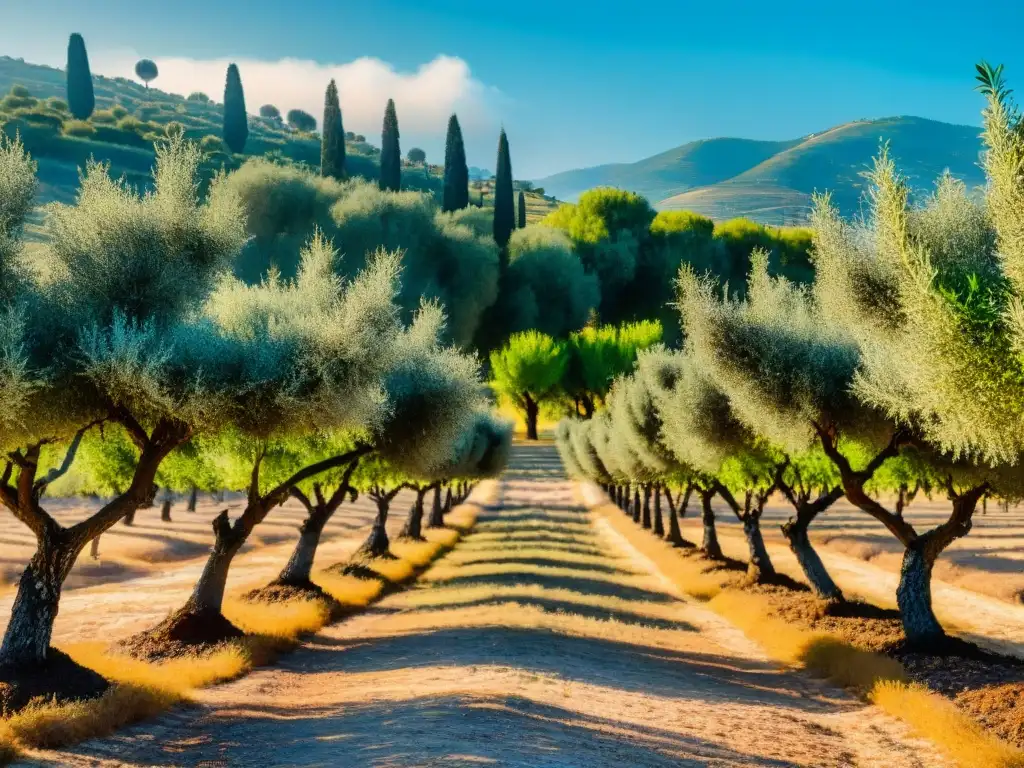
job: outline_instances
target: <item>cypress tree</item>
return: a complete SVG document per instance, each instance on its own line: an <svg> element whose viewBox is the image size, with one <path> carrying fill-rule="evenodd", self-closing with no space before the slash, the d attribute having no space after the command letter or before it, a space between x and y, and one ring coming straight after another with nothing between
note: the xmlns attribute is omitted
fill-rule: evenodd
<svg viewBox="0 0 1024 768"><path fill-rule="evenodd" d="M336 83L333 78L326 89L322 129L321 152L321 174L325 177L330 177L340 180L345 177L345 137Z"/></svg>
<svg viewBox="0 0 1024 768"><path fill-rule="evenodd" d="M244 93L237 66L233 63L228 66L224 96L224 116L223 137L225 142L232 152L239 153L244 150L248 134L248 120L245 106Z"/></svg>
<svg viewBox="0 0 1024 768"><path fill-rule="evenodd" d="M517 226L521 229L526 227L526 204L524 191L520 190L518 197L518 221Z"/></svg>
<svg viewBox="0 0 1024 768"><path fill-rule="evenodd" d="M397 117L393 100L389 99L386 107L383 124L380 165L380 180L379 185L381 190L399 191L401 184L401 155L399 141L399 131Z"/></svg>
<svg viewBox="0 0 1024 768"><path fill-rule="evenodd" d="M66 75L67 81L67 96L69 109L73 116L80 120L85 120L90 117L95 107L95 98L91 73L84 41L81 35L77 33L70 34L68 46Z"/></svg>
<svg viewBox="0 0 1024 768"><path fill-rule="evenodd" d="M505 130L501 129L499 140L494 195L494 239L500 248L505 249L515 227L515 216L513 192L513 183L508 142Z"/></svg>
<svg viewBox="0 0 1024 768"><path fill-rule="evenodd" d="M469 175L461 129L456 115L452 114L449 120L446 140L444 170L443 201L442 209L447 212L458 210L469 206Z"/></svg>

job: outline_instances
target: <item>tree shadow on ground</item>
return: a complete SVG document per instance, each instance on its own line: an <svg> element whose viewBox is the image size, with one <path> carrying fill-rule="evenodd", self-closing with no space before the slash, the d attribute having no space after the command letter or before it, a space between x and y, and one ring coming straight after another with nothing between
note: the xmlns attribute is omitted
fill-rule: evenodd
<svg viewBox="0 0 1024 768"><path fill-rule="evenodd" d="M104 741L81 745L71 751L78 756L130 765L177 766L185 765L392 766L446 766L468 768L489 764L517 768L576 768L581 765L608 767L677 768L681 765L723 765L792 768L806 764L745 753L721 744L648 725L637 725L585 714L517 696L487 696L456 694L306 710L298 717L292 708L246 706L244 711L204 718L202 713L177 712L163 719L172 723L179 738L155 744L133 728ZM137 763L134 754L145 755Z"/></svg>

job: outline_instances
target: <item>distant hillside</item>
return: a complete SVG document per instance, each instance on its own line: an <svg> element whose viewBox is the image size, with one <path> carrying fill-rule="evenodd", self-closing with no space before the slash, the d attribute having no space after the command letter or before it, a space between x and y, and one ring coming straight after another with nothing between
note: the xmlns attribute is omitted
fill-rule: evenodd
<svg viewBox="0 0 1024 768"><path fill-rule="evenodd" d="M790 142L760 142L737 139L716 139L693 142L632 164L602 166L557 174L535 182L560 199L574 199L579 193L594 186L611 185L642 193L660 209L690 209L718 219L745 216L767 223L795 223L807 217L812 192L828 190L845 216L858 212L865 185L864 175L883 141L888 141L898 167L918 192L928 190L945 168L972 187L984 183L978 162L981 146L978 128L939 122L915 117L894 117L849 123Z"/></svg>
<svg viewBox="0 0 1024 768"><path fill-rule="evenodd" d="M283 161L319 167L320 145L319 135L294 131L280 121L249 116L249 136L243 154L233 154L222 144L223 107L214 100L171 94L121 78L94 77L96 108L88 122L75 121L67 111L64 70L0 56L0 129L12 136L17 132L39 166L40 191L39 202L70 201L78 187L79 169L91 157L110 164L112 174L141 186L148 185L155 156L154 142L165 139L170 124L179 123L186 137L201 142L207 156L204 169L208 176L220 168L233 169L253 155L268 156ZM360 137L348 136L346 165L349 175L376 178L379 172L379 150ZM441 185L439 167L408 166L402 175L405 188L439 190Z"/></svg>

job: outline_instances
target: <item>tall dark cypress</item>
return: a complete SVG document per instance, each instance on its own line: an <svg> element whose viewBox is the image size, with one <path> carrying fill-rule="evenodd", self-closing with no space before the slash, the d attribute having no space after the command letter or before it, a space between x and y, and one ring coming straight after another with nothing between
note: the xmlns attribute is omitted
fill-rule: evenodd
<svg viewBox="0 0 1024 768"><path fill-rule="evenodd" d="M224 116L223 137L225 142L232 152L239 153L244 150L248 134L248 119L245 106L244 93L237 66L233 63L228 66L224 96Z"/></svg>
<svg viewBox="0 0 1024 768"><path fill-rule="evenodd" d="M383 124L380 165L380 178L379 185L382 190L400 191L401 183L401 155L399 141L399 131L397 117L393 100L389 99L386 107Z"/></svg>
<svg viewBox="0 0 1024 768"><path fill-rule="evenodd" d="M526 227L526 202L524 193L521 189L518 196L518 219L517 226L521 229Z"/></svg>
<svg viewBox="0 0 1024 768"><path fill-rule="evenodd" d="M466 208L469 204L469 176L463 139L461 129L456 115L452 114L449 120L446 140L444 170L443 201L442 207L444 211L448 212Z"/></svg>
<svg viewBox="0 0 1024 768"><path fill-rule="evenodd" d="M508 141L503 128L499 138L496 173L494 191L494 239L500 248L505 248L515 227L515 216L513 192L513 182Z"/></svg>
<svg viewBox="0 0 1024 768"><path fill-rule="evenodd" d="M68 46L66 75L67 81L67 97L69 109L76 119L85 120L90 117L95 107L95 98L91 73L84 41L81 35L77 33L70 34Z"/></svg>
<svg viewBox="0 0 1024 768"><path fill-rule="evenodd" d="M345 177L345 137L336 83L333 78L326 89L323 120L322 124L321 155L321 174L325 177L330 177L340 180Z"/></svg>

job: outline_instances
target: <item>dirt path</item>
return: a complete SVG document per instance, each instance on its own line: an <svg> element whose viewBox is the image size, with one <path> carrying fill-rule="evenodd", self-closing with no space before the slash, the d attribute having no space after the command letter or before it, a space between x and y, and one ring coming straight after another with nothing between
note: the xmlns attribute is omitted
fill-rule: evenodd
<svg viewBox="0 0 1024 768"><path fill-rule="evenodd" d="M415 588L389 597L369 613L327 629L275 667L199 694L201 704L102 740L38 758L67 766L399 766L673 766L944 766L932 750L883 713L817 681L778 669L738 632L698 604L680 600L621 539L593 522L575 502L551 446L517 446L500 488L500 502L484 512L476 529Z"/></svg>

